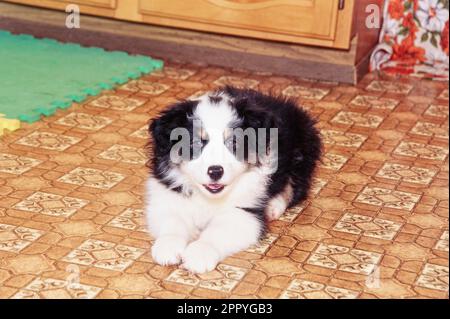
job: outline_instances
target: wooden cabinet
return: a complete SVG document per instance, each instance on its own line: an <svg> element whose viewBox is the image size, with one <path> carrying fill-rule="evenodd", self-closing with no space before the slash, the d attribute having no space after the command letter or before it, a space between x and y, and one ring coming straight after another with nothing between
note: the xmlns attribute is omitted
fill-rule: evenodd
<svg viewBox="0 0 450 319"><path fill-rule="evenodd" d="M345 35L337 32L337 23L339 15L339 0L195 0L191 1L181 0L139 0L139 11L143 16L143 21L169 26L211 31L228 34L299 43L319 44L329 46L340 46L337 44L347 41L347 48L350 34L348 30L346 40L336 39Z"/></svg>
<svg viewBox="0 0 450 319"><path fill-rule="evenodd" d="M63 10L68 3L79 4L81 13L152 24L233 35L295 43L306 44L345 49L349 48L352 35L352 25L354 4L355 0L9 0L9 2L19 3Z"/></svg>

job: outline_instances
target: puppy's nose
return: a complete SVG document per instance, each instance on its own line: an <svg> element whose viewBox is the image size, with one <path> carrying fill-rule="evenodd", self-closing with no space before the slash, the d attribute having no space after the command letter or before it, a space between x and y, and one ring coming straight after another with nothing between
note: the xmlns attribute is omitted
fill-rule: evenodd
<svg viewBox="0 0 450 319"><path fill-rule="evenodd" d="M209 167L207 172L211 179L215 181L219 180L223 175L224 171L222 166L216 165L214 165Z"/></svg>

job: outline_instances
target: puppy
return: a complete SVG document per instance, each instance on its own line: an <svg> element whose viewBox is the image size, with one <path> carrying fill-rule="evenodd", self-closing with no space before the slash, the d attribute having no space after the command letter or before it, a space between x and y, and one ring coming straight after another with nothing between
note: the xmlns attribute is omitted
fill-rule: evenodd
<svg viewBox="0 0 450 319"><path fill-rule="evenodd" d="M321 153L321 140L312 118L291 99L264 95L256 91L226 87L209 93L194 100L186 100L171 106L150 124L152 154L149 163L153 175L147 180L146 207L147 225L155 240L152 250L152 256L155 262L162 265L182 264L184 268L193 273L203 273L214 269L219 261L256 243L266 231L266 222L276 219L287 209L302 202L307 196L314 170Z"/></svg>

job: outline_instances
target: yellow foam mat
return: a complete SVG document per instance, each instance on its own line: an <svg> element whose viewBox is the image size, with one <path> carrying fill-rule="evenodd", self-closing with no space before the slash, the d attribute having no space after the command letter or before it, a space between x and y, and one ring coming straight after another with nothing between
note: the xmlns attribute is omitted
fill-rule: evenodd
<svg viewBox="0 0 450 319"><path fill-rule="evenodd" d="M20 121L16 119L10 119L4 118L4 114L1 114L0 112L0 136L2 136L3 135L5 130L13 131L19 129L20 127Z"/></svg>

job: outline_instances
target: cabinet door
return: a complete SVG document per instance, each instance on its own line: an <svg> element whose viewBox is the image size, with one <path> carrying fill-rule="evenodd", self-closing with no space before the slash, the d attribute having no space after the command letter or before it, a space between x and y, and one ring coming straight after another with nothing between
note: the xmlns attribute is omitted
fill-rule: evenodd
<svg viewBox="0 0 450 319"><path fill-rule="evenodd" d="M260 38L302 43L319 44L332 46L336 38L336 32L339 10L339 0L189 0L139 0L139 10L146 22L185 28Z"/></svg>
<svg viewBox="0 0 450 319"><path fill-rule="evenodd" d="M75 4L80 6L80 10L83 15L83 13L101 16L113 17L117 6L117 0L4 0L7 2L17 3L22 4L40 7L55 9L60 10L64 10L70 4Z"/></svg>

